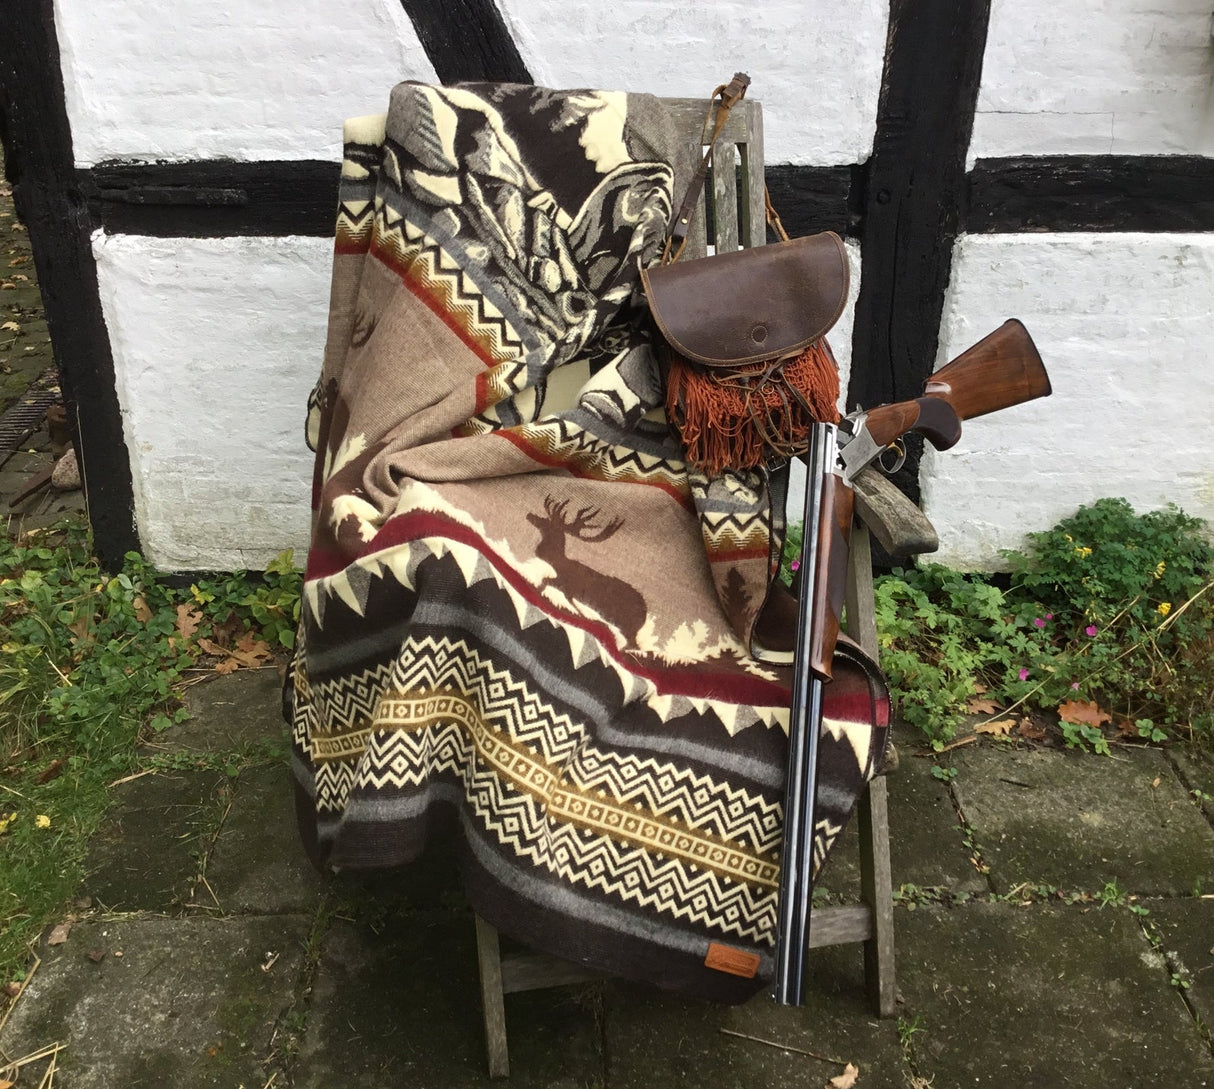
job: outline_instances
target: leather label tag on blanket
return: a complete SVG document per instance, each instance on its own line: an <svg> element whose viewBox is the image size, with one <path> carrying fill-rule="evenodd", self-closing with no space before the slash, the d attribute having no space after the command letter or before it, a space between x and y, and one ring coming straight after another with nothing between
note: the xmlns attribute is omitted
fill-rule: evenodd
<svg viewBox="0 0 1214 1089"><path fill-rule="evenodd" d="M704 963L707 968L747 978L753 978L757 973L761 957L756 953L748 952L713 942L709 946L708 952Z"/></svg>

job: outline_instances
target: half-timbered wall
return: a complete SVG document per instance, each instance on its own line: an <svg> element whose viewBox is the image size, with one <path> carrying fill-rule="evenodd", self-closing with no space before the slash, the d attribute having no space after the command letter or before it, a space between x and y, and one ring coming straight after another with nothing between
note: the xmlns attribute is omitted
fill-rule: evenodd
<svg viewBox="0 0 1214 1089"><path fill-rule="evenodd" d="M848 236L859 287L834 341L849 371L848 406L914 395L930 369L1012 314L1032 329L1054 379L1054 398L967 426L960 448L912 462L899 478L939 525L945 559L967 566L997 563L998 551L1097 496L1122 493L1143 509L1170 501L1214 519L1214 478L1207 437L1214 422L1214 185L1214 55L1209 2L1192 0L823 0L819 3L639 0L607 5L550 0L274 0L221 6L190 0L156 11L114 0L11 0L0 45L9 165L33 239L66 389L77 401L98 546L112 559L136 544L166 570L257 566L287 546L305 546L310 458L302 443L303 402L320 363L341 120L382 109L396 80L487 78L647 90L670 96L701 96L736 69L749 71L765 108L769 181L786 223L798 232L832 228Z"/></svg>

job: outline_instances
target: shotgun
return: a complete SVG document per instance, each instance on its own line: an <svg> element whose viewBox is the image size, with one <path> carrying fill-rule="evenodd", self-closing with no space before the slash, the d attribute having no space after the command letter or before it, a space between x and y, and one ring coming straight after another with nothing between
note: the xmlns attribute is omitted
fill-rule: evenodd
<svg viewBox="0 0 1214 1089"><path fill-rule="evenodd" d="M806 456L807 479L789 728L789 752L784 809L785 821L777 918L775 1000L784 1006L803 1004L805 958L808 948L813 878L822 853L815 851L817 748L821 728L823 687L830 679L834 650L839 632L853 508L852 479L907 432L919 432L938 449L948 449L960 439L961 422L1051 394L1051 385L1040 356L1023 324L1013 318L930 376L921 397L856 413L835 424L814 424Z"/></svg>

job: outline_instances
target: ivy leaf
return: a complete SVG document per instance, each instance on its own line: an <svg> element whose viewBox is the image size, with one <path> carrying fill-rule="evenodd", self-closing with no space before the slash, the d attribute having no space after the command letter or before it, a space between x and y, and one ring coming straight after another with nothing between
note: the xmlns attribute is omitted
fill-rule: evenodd
<svg viewBox="0 0 1214 1089"><path fill-rule="evenodd" d="M1078 725L1086 725L1098 729L1103 723L1111 721L1111 717L1108 713L1101 710L1095 702L1084 702L1072 700L1066 702L1059 706L1058 711L1060 718L1064 721Z"/></svg>

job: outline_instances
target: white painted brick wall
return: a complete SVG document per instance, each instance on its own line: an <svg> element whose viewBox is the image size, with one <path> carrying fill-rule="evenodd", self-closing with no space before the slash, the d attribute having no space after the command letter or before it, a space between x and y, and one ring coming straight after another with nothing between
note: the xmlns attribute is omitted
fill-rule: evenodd
<svg viewBox="0 0 1214 1089"><path fill-rule="evenodd" d="M399 0L263 0L223 3L183 0L167 5L132 4L121 0L56 0L54 6L76 162L83 167L114 158L155 161L224 157L239 159L341 159L341 122L348 117L384 111L390 86L404 79L434 80L434 73Z"/></svg>
<svg viewBox="0 0 1214 1089"><path fill-rule="evenodd" d="M994 0L970 158L1050 154L1214 154L1214 43L1211 39L1212 4L1205 0Z"/></svg>
<svg viewBox="0 0 1214 1089"><path fill-rule="evenodd" d="M1102 494L1124 494L1142 508L1174 500L1195 514L1214 518L1214 479L1210 470L1212 305L1211 236L1027 235L964 238L959 245L943 332L946 353L962 349L1012 313L1022 317L1038 338L1056 384L1052 400L968 425L961 448L924 462L925 496L951 563L991 565L1002 548ZM309 455L299 438L304 399L320 364L331 248L327 239L161 240L97 235L95 246L133 468L140 534L152 560L166 568L252 566L306 539ZM75 158L82 167L110 159L339 158L342 119L382 111L397 79L434 77L399 0L352 0L339 6L308 0L231 4L184 0L165 11L108 0L55 0ZM667 95L699 96L738 67L750 71L765 106L768 162L831 164L865 160L870 152L886 30L886 0L773 1L760 10L739 0L622 0L614 5L498 0L528 66L541 84L639 88ZM971 160L978 156L1060 153L1214 153L1214 46L1210 34L1211 0L995 0ZM832 337L847 379L852 317L850 307Z"/></svg>
<svg viewBox="0 0 1214 1089"><path fill-rule="evenodd" d="M672 97L700 97L741 69L753 77L752 94L764 102L768 162L826 165L863 161L871 154L888 19L888 0L818 0L813 4L777 0L757 6L749 0L620 0L614 3L572 4L565 0L499 0L530 70L538 83L557 87L612 86Z"/></svg>
<svg viewBox="0 0 1214 1089"><path fill-rule="evenodd" d="M303 560L309 533L311 456L302 439L307 396L319 373L327 313L332 242L318 238L161 239L137 236L106 236L99 232L93 237L103 308L111 338L124 431L131 460L139 534L149 560L164 570L258 568L288 546Z"/></svg>
<svg viewBox="0 0 1214 1089"><path fill-rule="evenodd" d="M937 367L1009 317L1020 317L1035 339L1052 380L1053 396L966 423L960 445L947 452L928 451L922 470L924 509L939 530L941 562L972 569L999 566L998 549L1020 547L1025 532L1047 528L1082 504L1106 496L1125 496L1140 512L1175 502L1190 514L1214 521L1214 235L1075 234L965 236L955 256Z"/></svg>

